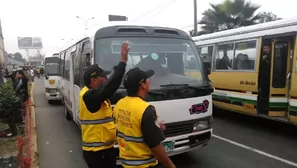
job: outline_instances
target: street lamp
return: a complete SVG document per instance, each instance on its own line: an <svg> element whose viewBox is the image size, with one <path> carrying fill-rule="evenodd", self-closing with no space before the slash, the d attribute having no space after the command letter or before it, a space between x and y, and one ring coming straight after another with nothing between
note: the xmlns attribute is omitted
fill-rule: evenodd
<svg viewBox="0 0 297 168"><path fill-rule="evenodd" d="M88 21L95 19L95 17L92 17L86 20L78 16L76 16L76 18L81 19L84 23L85 29L84 36L86 36L86 32L88 28Z"/></svg>
<svg viewBox="0 0 297 168"><path fill-rule="evenodd" d="M72 39L70 39L66 41L71 41L75 39L70 38ZM67 40L63 38L60 40L65 41Z"/></svg>

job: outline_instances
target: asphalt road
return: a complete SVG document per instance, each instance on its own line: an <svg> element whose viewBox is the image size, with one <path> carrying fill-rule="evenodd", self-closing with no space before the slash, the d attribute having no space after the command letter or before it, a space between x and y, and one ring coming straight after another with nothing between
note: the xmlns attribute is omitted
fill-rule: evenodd
<svg viewBox="0 0 297 168"><path fill-rule="evenodd" d="M214 130L214 136L211 140L208 146L188 153L173 157L172 159L178 168L196 168L198 167L209 168L291 168L297 165L297 127L241 115L221 111L215 117L213 126ZM35 81L34 92L34 96L36 109L38 138L40 163L40 168L87 168L84 162L80 145L80 132L73 122L66 121L64 117L63 106L59 105L48 105L44 92L45 91L42 79Z"/></svg>

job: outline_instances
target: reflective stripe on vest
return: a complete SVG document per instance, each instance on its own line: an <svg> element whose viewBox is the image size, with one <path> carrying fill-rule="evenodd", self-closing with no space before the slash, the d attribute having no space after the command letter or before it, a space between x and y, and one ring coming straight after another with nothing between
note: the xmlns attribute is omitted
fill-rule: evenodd
<svg viewBox="0 0 297 168"><path fill-rule="evenodd" d="M156 159L154 158L149 158L151 159L141 160L130 160L120 159L121 163L126 165L129 166L139 166L144 164L148 164L156 162Z"/></svg>
<svg viewBox="0 0 297 168"><path fill-rule="evenodd" d="M113 122L115 120L111 117L108 117L108 118L93 120L80 120L81 124L85 125L89 125L102 124L109 122Z"/></svg>
<svg viewBox="0 0 297 168"><path fill-rule="evenodd" d="M119 150L119 156L121 163L124 167L134 168L143 167L151 167L157 165L158 161L154 157L151 150L144 141L144 139L141 127L142 117L145 109L150 105L139 97L132 97L126 96L126 97L118 101L114 108L114 117L117 124L117 135Z"/></svg>
<svg viewBox="0 0 297 168"><path fill-rule="evenodd" d="M118 131L117 132L117 136L122 138L126 141L135 142L143 143L144 141L143 137L137 137L127 136L122 133Z"/></svg>
<svg viewBox="0 0 297 168"><path fill-rule="evenodd" d="M82 146L87 147L99 147L112 145L115 141L110 141L112 142L108 142L102 143L104 142L98 142L90 143L82 142Z"/></svg>
<svg viewBox="0 0 297 168"><path fill-rule="evenodd" d="M85 151L98 151L107 149L112 148L116 140L116 126L113 119L112 115L113 113L111 108L110 103L108 100L104 101L101 105L101 107L97 112L93 113L88 110L85 103L83 99L84 94L89 90L86 86L81 90L80 95L80 110L79 108L80 114L80 121L82 136L82 149Z"/></svg>

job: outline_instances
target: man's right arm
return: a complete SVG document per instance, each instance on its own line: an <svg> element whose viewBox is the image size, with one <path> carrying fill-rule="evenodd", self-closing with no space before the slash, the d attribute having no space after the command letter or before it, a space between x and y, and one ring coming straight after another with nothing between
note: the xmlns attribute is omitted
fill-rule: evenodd
<svg viewBox="0 0 297 168"><path fill-rule="evenodd" d="M160 127L158 125L157 121L157 117L155 109L153 106L148 106L143 115L141 124L142 128L143 137L145 142L151 150L156 159L160 162L165 166L169 168L175 168L175 167L173 163L168 156L164 148L161 143L166 139L164 134Z"/></svg>
<svg viewBox="0 0 297 168"><path fill-rule="evenodd" d="M116 66L114 68L114 72L113 74L107 82L107 84L103 84L101 87L94 89L89 89L85 94L83 97L83 99L85 103L88 110L93 113L98 111L101 107L101 105L104 101L113 96L113 95L116 91L120 85L125 72L126 63L125 62L121 62Z"/></svg>

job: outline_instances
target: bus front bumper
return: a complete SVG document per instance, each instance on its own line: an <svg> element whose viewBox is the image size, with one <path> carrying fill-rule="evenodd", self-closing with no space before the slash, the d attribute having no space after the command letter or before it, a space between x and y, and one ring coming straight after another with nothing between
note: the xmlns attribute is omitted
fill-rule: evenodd
<svg viewBox="0 0 297 168"><path fill-rule="evenodd" d="M200 131L194 132L187 134L172 137L168 137L162 142L164 143L173 142L174 144L174 148L170 148L172 149L166 153L168 153L168 156L172 156L188 152L202 147L207 145L212 135L212 133L213 129L211 128ZM115 145L115 147L117 151L117 165L119 165L121 164L118 157L119 156L118 145Z"/></svg>
<svg viewBox="0 0 297 168"><path fill-rule="evenodd" d="M57 91L55 92L48 93L48 92L45 93L48 100L61 100L62 97L61 96L59 92Z"/></svg>

